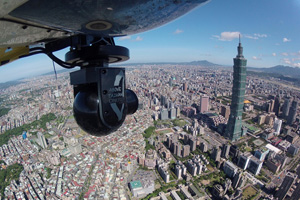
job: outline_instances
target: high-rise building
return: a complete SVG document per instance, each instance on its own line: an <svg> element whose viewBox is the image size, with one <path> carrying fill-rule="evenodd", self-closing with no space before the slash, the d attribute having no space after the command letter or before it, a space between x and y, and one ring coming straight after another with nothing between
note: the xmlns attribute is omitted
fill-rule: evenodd
<svg viewBox="0 0 300 200"><path fill-rule="evenodd" d="M273 112L274 110L275 100L273 99L270 100L270 105L269 112Z"/></svg>
<svg viewBox="0 0 300 200"><path fill-rule="evenodd" d="M299 102L294 100L292 103L292 105L289 110L288 118L287 119L287 124L290 125L291 125L295 122L296 118L298 103Z"/></svg>
<svg viewBox="0 0 300 200"><path fill-rule="evenodd" d="M258 149L254 152L254 156L260 160L263 161L265 160L267 155L268 155L269 151L269 149L265 147L262 147Z"/></svg>
<svg viewBox="0 0 300 200"><path fill-rule="evenodd" d="M187 90L188 86L186 82L184 82L183 85L183 91L187 92Z"/></svg>
<svg viewBox="0 0 300 200"><path fill-rule="evenodd" d="M175 169L173 170L175 170L175 174L177 177L177 179L181 179L184 174L185 176L186 172L186 167L181 161L177 161L175 165Z"/></svg>
<svg viewBox="0 0 300 200"><path fill-rule="evenodd" d="M144 154L140 154L138 158L138 163L144 167L145 159L145 155Z"/></svg>
<svg viewBox="0 0 300 200"><path fill-rule="evenodd" d="M232 141L236 141L237 140L241 137L242 131L242 115L244 103L244 99L246 82L246 68L247 60L244 58L243 53L243 47L241 46L241 42L239 42L238 51L238 55L234 59L234 63L233 70L234 68L233 77L232 99L232 100L230 108L230 115L226 129L225 133L225 137L226 137Z"/></svg>
<svg viewBox="0 0 300 200"><path fill-rule="evenodd" d="M180 107L176 107L176 117L179 118L180 118Z"/></svg>
<svg viewBox="0 0 300 200"><path fill-rule="evenodd" d="M208 151L208 147L206 143L205 142L201 142L200 146L200 150L203 152L207 152Z"/></svg>
<svg viewBox="0 0 300 200"><path fill-rule="evenodd" d="M169 114L168 116L168 110L164 108L161 110L160 117L161 118L159 119L164 120L168 119Z"/></svg>
<svg viewBox="0 0 300 200"><path fill-rule="evenodd" d="M224 193L226 193L231 186L232 185L232 181L230 179L226 178L225 182L223 183Z"/></svg>
<svg viewBox="0 0 300 200"><path fill-rule="evenodd" d="M163 163L159 165L158 166L157 168L159 173L165 182L168 183L170 182L170 177L167 164L165 163Z"/></svg>
<svg viewBox="0 0 300 200"><path fill-rule="evenodd" d="M182 149L182 157L185 157L189 155L190 153L190 145L184 145Z"/></svg>
<svg viewBox="0 0 300 200"><path fill-rule="evenodd" d="M243 169L244 170L246 170L248 166L251 156L251 153L247 152L245 153L240 155L238 161L237 166Z"/></svg>
<svg viewBox="0 0 300 200"><path fill-rule="evenodd" d="M228 159L229 157L230 146L232 145L228 144L223 144L222 148L221 157Z"/></svg>
<svg viewBox="0 0 300 200"><path fill-rule="evenodd" d="M239 147L235 145L232 145L230 148L230 150L229 155L233 157L234 158L236 158L238 156L240 151L239 152Z"/></svg>
<svg viewBox="0 0 300 200"><path fill-rule="evenodd" d="M287 118L289 114L289 110L291 102L291 98L290 97L286 97L284 101L284 102L282 110L282 118L287 119Z"/></svg>
<svg viewBox="0 0 300 200"><path fill-rule="evenodd" d="M37 133L38 141L39 145L43 148L47 148L47 146L48 146L44 135L42 134L44 133L39 132Z"/></svg>
<svg viewBox="0 0 300 200"><path fill-rule="evenodd" d="M219 147L215 147L212 152L212 159L215 161L220 161L221 151Z"/></svg>
<svg viewBox="0 0 300 200"><path fill-rule="evenodd" d="M183 140L184 144L188 144L191 136L192 135L186 134L183 136Z"/></svg>
<svg viewBox="0 0 300 200"><path fill-rule="evenodd" d="M296 180L297 179L297 175L292 173L288 172L279 188L280 189L276 192L274 197L278 199L279 200L280 200L284 199L287 194L287 193L290 189Z"/></svg>
<svg viewBox="0 0 300 200"><path fill-rule="evenodd" d="M277 118L276 117L274 123L273 128L275 131L276 135L279 135L280 133L281 128L282 124L282 120L280 120Z"/></svg>
<svg viewBox="0 0 300 200"><path fill-rule="evenodd" d="M275 100L272 99L270 100L264 104L264 108L266 112L273 112Z"/></svg>
<svg viewBox="0 0 300 200"><path fill-rule="evenodd" d="M180 157L181 157L181 153L182 147L181 143L177 142L174 144L174 149L173 153Z"/></svg>
<svg viewBox="0 0 300 200"><path fill-rule="evenodd" d="M212 190L212 195L214 198L215 199L222 199L224 195L224 188L221 186L223 185L217 184L215 185L214 186Z"/></svg>
<svg viewBox="0 0 300 200"><path fill-rule="evenodd" d="M232 162L228 161L227 160L224 164L223 169L226 175L231 178L235 176L238 171L238 169Z"/></svg>
<svg viewBox="0 0 300 200"><path fill-rule="evenodd" d="M196 150L196 142L197 142L195 137L191 137L189 141L190 149L191 153L192 152Z"/></svg>
<svg viewBox="0 0 300 200"><path fill-rule="evenodd" d="M239 189L240 188L244 187L247 181L247 177L243 175L240 179L239 183L238 184Z"/></svg>
<svg viewBox="0 0 300 200"><path fill-rule="evenodd" d="M194 119L192 123L193 128L196 129L197 129L197 128L199 125L198 120L196 119Z"/></svg>
<svg viewBox="0 0 300 200"><path fill-rule="evenodd" d="M197 165L198 164L194 163L191 159L187 161L187 169L188 171L192 176L196 176L197 175L198 167L197 169Z"/></svg>
<svg viewBox="0 0 300 200"><path fill-rule="evenodd" d="M167 101L166 97L162 95L161 94L160 102L162 107L164 107L166 105Z"/></svg>
<svg viewBox="0 0 300 200"><path fill-rule="evenodd" d="M176 109L173 107L174 108L170 108L169 113L169 118L172 119L176 119Z"/></svg>
<svg viewBox="0 0 300 200"><path fill-rule="evenodd" d="M203 135L204 133L204 127L202 126L198 126L198 133L199 135Z"/></svg>
<svg viewBox="0 0 300 200"><path fill-rule="evenodd" d="M169 86L172 87L172 83L173 79L171 76L169 79Z"/></svg>
<svg viewBox="0 0 300 200"><path fill-rule="evenodd" d="M181 179L182 177L182 169L180 165L176 165L175 168L175 174L177 177L177 179Z"/></svg>
<svg viewBox="0 0 300 200"><path fill-rule="evenodd" d="M259 174L263 164L263 162L258 159L257 158L252 156L248 165L248 170L254 174L254 175L258 175Z"/></svg>
<svg viewBox="0 0 300 200"><path fill-rule="evenodd" d="M278 117L280 112L280 98L278 95L276 98L275 96L274 110L272 111L274 111L276 116Z"/></svg>
<svg viewBox="0 0 300 200"><path fill-rule="evenodd" d="M232 186L235 190L237 188L240 181L242 177L243 173L241 170L239 170L234 177L232 184Z"/></svg>
<svg viewBox="0 0 300 200"><path fill-rule="evenodd" d="M205 95L204 95L200 97L200 113L203 113L208 112L209 108L209 97Z"/></svg>
<svg viewBox="0 0 300 200"><path fill-rule="evenodd" d="M291 197L291 200L299 200L300 198L300 184L298 184Z"/></svg>
<svg viewBox="0 0 300 200"><path fill-rule="evenodd" d="M230 114L230 107L228 106L221 106L221 115L227 119L229 118Z"/></svg>

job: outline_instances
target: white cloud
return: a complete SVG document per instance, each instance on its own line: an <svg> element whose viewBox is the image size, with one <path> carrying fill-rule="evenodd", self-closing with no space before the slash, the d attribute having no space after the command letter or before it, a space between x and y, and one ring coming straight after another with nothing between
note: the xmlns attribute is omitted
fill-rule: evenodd
<svg viewBox="0 0 300 200"><path fill-rule="evenodd" d="M260 39L258 37L249 35L245 35L244 37L250 39L254 39L255 40Z"/></svg>
<svg viewBox="0 0 300 200"><path fill-rule="evenodd" d="M180 29L176 29L174 32L174 34L179 34L184 32L184 31Z"/></svg>
<svg viewBox="0 0 300 200"><path fill-rule="evenodd" d="M242 33L238 32L223 32L219 35L221 36L217 35L212 36L214 37L221 41L232 41L232 40L240 37L238 36Z"/></svg>
<svg viewBox="0 0 300 200"><path fill-rule="evenodd" d="M292 39L284 38L283 37L283 42L290 42L291 40Z"/></svg>
<svg viewBox="0 0 300 200"><path fill-rule="evenodd" d="M300 63L294 63L293 66L298 67L300 67Z"/></svg>
<svg viewBox="0 0 300 200"><path fill-rule="evenodd" d="M121 37L118 39L119 41L131 39L131 36L125 36Z"/></svg>
<svg viewBox="0 0 300 200"><path fill-rule="evenodd" d="M275 58L276 54L277 53L272 53L272 57L273 55Z"/></svg>
<svg viewBox="0 0 300 200"><path fill-rule="evenodd" d="M261 60L261 58L254 56L251 58L254 60Z"/></svg>
<svg viewBox="0 0 300 200"><path fill-rule="evenodd" d="M139 36L138 35L134 41L142 41L143 39L143 38Z"/></svg>
<svg viewBox="0 0 300 200"><path fill-rule="evenodd" d="M244 36L245 38L257 40L261 38L266 38L267 36L267 34L262 34L254 33L253 35L249 34L245 34Z"/></svg>
<svg viewBox="0 0 300 200"><path fill-rule="evenodd" d="M281 55L286 56L288 56L288 53L284 52L282 53L281 54Z"/></svg>
<svg viewBox="0 0 300 200"><path fill-rule="evenodd" d="M255 33L254 36L261 38L266 38L267 36L267 34L259 34Z"/></svg>
<svg viewBox="0 0 300 200"><path fill-rule="evenodd" d="M285 64L291 64L291 62L288 58L284 58L283 61Z"/></svg>

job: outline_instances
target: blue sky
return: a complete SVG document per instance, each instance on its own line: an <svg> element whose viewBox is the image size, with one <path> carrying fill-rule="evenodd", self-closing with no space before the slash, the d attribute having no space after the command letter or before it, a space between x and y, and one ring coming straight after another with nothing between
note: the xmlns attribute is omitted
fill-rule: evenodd
<svg viewBox="0 0 300 200"><path fill-rule="evenodd" d="M200 60L207 60L214 63L232 66L232 59L237 53L238 35L242 34L242 44L244 48L244 55L248 62L248 66L257 67L271 67L279 64L297 67L300 67L300 0L211 0L209 3L196 9L180 18L166 25L147 32L115 39L116 44L122 46L129 47L131 59L125 63L151 62L186 62ZM0 82L3 82L31 75L32 76L53 70L52 61L46 56L40 55L19 60L4 66L0 68ZM57 54L63 59L65 51L62 51Z"/></svg>

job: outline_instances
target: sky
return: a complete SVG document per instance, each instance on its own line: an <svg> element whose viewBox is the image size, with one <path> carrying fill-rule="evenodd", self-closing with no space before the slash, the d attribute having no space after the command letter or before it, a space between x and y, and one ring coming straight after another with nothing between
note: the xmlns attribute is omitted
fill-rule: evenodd
<svg viewBox="0 0 300 200"><path fill-rule="evenodd" d="M278 65L283 65L295 67L300 67L300 0L212 0L204 5L196 8L190 12L176 20L158 28L146 32L124 37L115 38L116 45L127 47L130 51L130 60L124 63L171 62L187 62L201 60L206 60L218 64L232 66L233 62L232 58L236 56L237 52L238 38L240 34L243 48L244 46L244 55L248 62L247 66L256 67L272 67ZM53 71L52 61L46 55L38 55L32 57L21 59L0 67L0 82L4 82L28 76L35 76L42 73ZM66 49L55 54L63 59ZM57 64L56 66L57 70L61 69Z"/></svg>

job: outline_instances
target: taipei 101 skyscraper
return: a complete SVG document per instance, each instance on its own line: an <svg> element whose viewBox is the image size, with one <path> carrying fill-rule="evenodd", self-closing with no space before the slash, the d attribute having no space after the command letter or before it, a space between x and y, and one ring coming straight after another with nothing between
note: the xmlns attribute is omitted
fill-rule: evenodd
<svg viewBox="0 0 300 200"><path fill-rule="evenodd" d="M225 137L231 140L231 141L235 141L239 139L242 135L242 115L244 103L244 99L246 82L246 68L247 60L244 58L243 53L243 47L241 46L241 42L239 39L238 54L235 59L234 57L233 76L233 77L232 100L230 108L231 111L227 125L225 133Z"/></svg>

